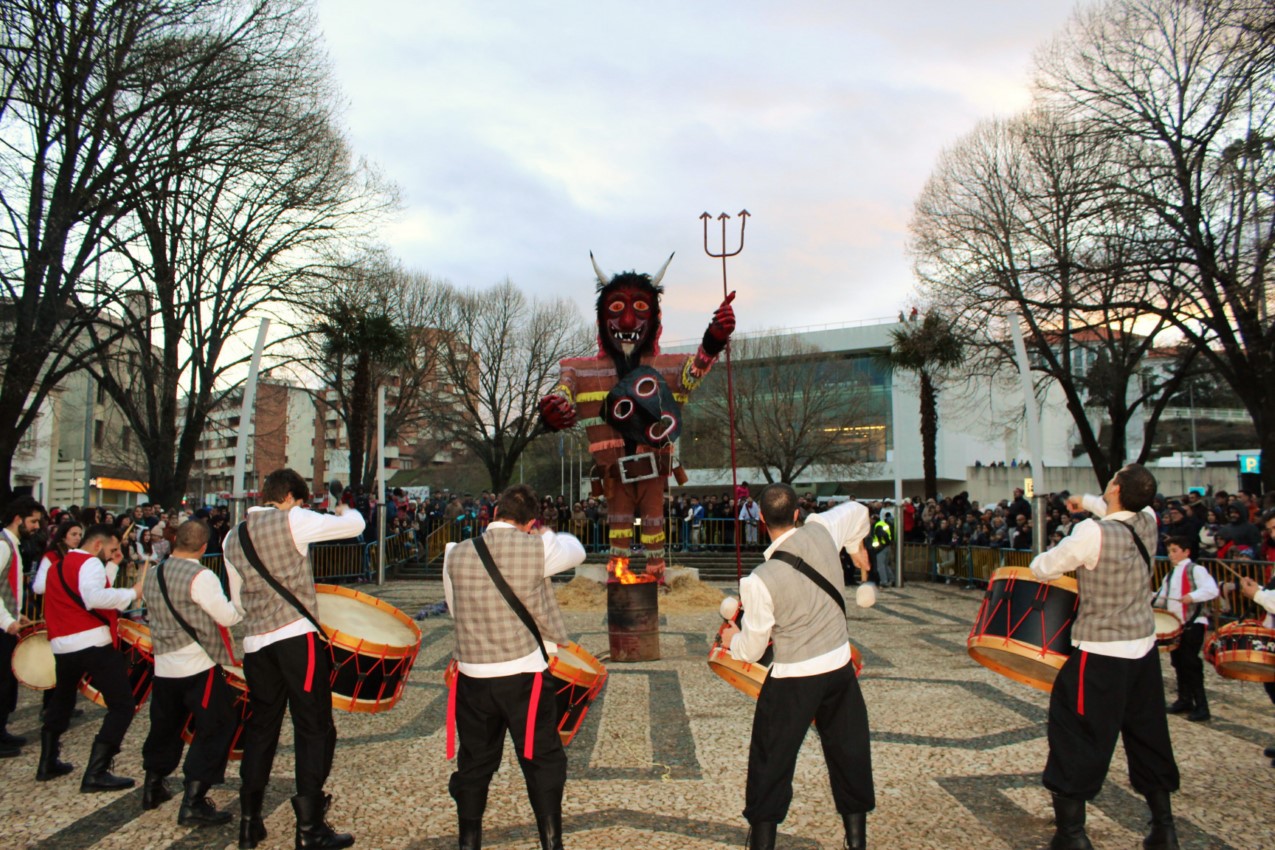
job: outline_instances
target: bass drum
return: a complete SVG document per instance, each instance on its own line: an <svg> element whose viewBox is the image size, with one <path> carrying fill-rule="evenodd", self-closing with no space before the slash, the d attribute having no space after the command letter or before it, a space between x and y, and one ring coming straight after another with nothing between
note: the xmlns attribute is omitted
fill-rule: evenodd
<svg viewBox="0 0 1275 850"><path fill-rule="evenodd" d="M1075 579L1064 576L1049 582L1041 582L1025 567L1003 567L994 572L967 641L968 654L978 663L1009 678L1047 692L1052 690L1054 680L1072 650L1070 634L1078 606L1078 589Z"/></svg>

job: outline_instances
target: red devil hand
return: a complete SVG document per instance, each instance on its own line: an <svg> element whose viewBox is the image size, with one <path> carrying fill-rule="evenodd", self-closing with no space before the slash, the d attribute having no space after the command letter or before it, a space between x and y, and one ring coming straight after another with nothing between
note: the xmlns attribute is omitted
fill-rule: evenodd
<svg viewBox="0 0 1275 850"><path fill-rule="evenodd" d="M539 406L540 411L547 428L556 431L570 428L576 422L576 412L574 408L562 395L552 394L540 399Z"/></svg>
<svg viewBox="0 0 1275 850"><path fill-rule="evenodd" d="M724 349L736 325L735 315L731 303L735 297L733 290L716 310L704 336L703 345L707 353L714 356Z"/></svg>
<svg viewBox="0 0 1275 850"><path fill-rule="evenodd" d="M736 323L735 316L731 303L735 297L733 290L723 301L717 309L709 326L708 331L714 338L723 343L728 341L735 328Z"/></svg>

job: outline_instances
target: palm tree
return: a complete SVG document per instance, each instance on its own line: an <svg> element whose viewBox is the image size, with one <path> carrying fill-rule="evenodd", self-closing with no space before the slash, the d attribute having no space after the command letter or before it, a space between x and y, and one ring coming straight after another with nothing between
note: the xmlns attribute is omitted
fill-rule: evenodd
<svg viewBox="0 0 1275 850"><path fill-rule="evenodd" d="M936 442L938 421L936 380L940 373L959 364L963 357L963 344L950 323L937 312L928 311L920 322L908 322L891 332L893 344L885 359L893 368L915 373L920 379L920 429L923 447L923 464L926 498L937 498Z"/></svg>
<svg viewBox="0 0 1275 850"><path fill-rule="evenodd" d="M385 369L399 365L404 359L409 337L387 314L355 305L336 304L329 315L315 324L314 329L320 340L329 385L335 392L334 403L346 426L349 448L349 482L370 487L373 470L366 462L373 418L375 414L375 396L379 377Z"/></svg>

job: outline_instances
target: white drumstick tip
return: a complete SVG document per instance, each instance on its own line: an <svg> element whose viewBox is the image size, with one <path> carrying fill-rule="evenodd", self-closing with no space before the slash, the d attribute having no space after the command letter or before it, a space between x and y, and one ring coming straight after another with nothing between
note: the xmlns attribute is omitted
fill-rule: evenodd
<svg viewBox="0 0 1275 850"><path fill-rule="evenodd" d="M855 594L856 604L862 608L867 608L873 606L876 601L876 590L875 585L868 583L861 583L858 587Z"/></svg>
<svg viewBox="0 0 1275 850"><path fill-rule="evenodd" d="M738 598L733 596L725 596L722 600L719 606L719 613L722 618L729 622L733 622L734 618L738 612L740 607L740 602Z"/></svg>

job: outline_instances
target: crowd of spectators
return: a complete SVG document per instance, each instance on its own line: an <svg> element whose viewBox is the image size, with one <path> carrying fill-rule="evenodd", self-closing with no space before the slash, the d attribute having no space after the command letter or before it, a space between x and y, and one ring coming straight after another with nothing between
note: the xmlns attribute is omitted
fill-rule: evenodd
<svg viewBox="0 0 1275 850"><path fill-rule="evenodd" d="M1074 524L1089 515L1068 513L1065 502L1069 492L1051 493L1045 502L1043 519L1033 516L1033 505L1025 497L1022 488L1015 488L1013 496L990 505L971 500L967 492L937 499L907 499L903 506L903 538L909 542L943 546L963 546L1031 550L1035 522L1043 521L1047 548L1051 548L1069 534ZM1233 494L1220 490L1208 496L1193 492L1181 497L1157 496L1152 505L1160 524L1160 545L1157 554L1163 556L1167 537L1184 537L1193 543L1192 558L1245 559L1275 562L1275 544L1259 526L1261 514L1258 498L1243 489Z"/></svg>

